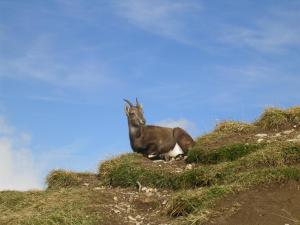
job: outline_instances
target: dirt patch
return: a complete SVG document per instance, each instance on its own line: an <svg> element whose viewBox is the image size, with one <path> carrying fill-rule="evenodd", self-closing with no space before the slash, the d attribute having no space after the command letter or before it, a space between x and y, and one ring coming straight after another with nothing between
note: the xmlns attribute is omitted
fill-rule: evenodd
<svg viewBox="0 0 300 225"><path fill-rule="evenodd" d="M290 182L285 184L278 184L270 186L263 186L254 188L222 200L216 207L218 215L205 225L234 225L238 224L249 225L283 225L287 224L292 225L296 225L300 224L300 182Z"/></svg>

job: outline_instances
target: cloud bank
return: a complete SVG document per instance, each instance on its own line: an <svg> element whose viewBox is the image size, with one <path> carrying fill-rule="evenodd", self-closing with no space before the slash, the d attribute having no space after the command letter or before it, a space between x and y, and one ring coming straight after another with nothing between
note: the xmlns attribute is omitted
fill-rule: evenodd
<svg viewBox="0 0 300 225"><path fill-rule="evenodd" d="M30 147L31 138L30 134L17 132L15 128L9 125L6 120L2 117L0 117L0 190L18 190L22 191L30 189L38 189L42 188L42 183L39 178L39 172L38 168L36 168Z"/></svg>
<svg viewBox="0 0 300 225"><path fill-rule="evenodd" d="M197 125L192 122L186 119L180 119L176 120L172 119L168 119L157 122L156 124L160 126L173 128L178 127L182 128L188 131L193 133L193 132L197 131Z"/></svg>

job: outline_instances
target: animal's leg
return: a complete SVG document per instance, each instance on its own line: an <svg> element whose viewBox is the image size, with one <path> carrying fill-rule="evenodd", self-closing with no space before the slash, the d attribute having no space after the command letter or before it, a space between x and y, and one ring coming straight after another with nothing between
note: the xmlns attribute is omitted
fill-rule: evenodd
<svg viewBox="0 0 300 225"><path fill-rule="evenodd" d="M147 151L147 157L150 159L157 159L155 158L159 157L159 152L158 154L156 145L150 144L152 145L148 146Z"/></svg>
<svg viewBox="0 0 300 225"><path fill-rule="evenodd" d="M186 154L190 148L194 146L195 143L193 139L186 131L181 128L177 127L178 128L174 128L173 133L174 137L176 140L178 144L184 152Z"/></svg>

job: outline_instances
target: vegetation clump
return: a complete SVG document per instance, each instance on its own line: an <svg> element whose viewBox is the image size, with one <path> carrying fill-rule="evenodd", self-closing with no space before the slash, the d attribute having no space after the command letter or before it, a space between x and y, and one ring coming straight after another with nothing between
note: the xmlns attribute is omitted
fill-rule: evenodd
<svg viewBox="0 0 300 225"><path fill-rule="evenodd" d="M300 123L300 107L295 107L285 110L284 110L276 108L270 108L266 109L264 113L262 115L254 124L264 130L277 131L281 129L292 128L299 125Z"/></svg>
<svg viewBox="0 0 300 225"><path fill-rule="evenodd" d="M73 187L77 187L85 185L90 186L88 185L94 186L100 182L97 178L96 174L88 173L77 173L69 171L61 170L53 170L47 177L47 185L48 189L68 188Z"/></svg>
<svg viewBox="0 0 300 225"><path fill-rule="evenodd" d="M227 161L233 161L248 154L257 150L263 147L263 144L247 144L241 143L239 144L225 145L214 150L212 150L208 151L200 147L202 146L197 145L192 149L189 151L187 161L189 163L193 163L193 162L197 163L208 164L214 164Z"/></svg>
<svg viewBox="0 0 300 225"><path fill-rule="evenodd" d="M249 133L254 131L258 128L255 125L241 122L231 121L224 121L218 124L217 124L214 130L214 132L231 133Z"/></svg>

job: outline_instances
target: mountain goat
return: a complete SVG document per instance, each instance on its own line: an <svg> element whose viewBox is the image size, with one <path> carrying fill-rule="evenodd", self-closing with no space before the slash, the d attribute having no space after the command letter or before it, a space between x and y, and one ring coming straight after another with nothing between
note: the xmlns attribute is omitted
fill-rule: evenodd
<svg viewBox="0 0 300 225"><path fill-rule="evenodd" d="M133 105L129 100L123 99L126 103L125 107L125 111L128 121L129 134L130 142L132 148L134 152L142 153L145 156L152 159L157 158L162 158L168 160L171 158L176 158L179 156L181 157L187 153L191 147L193 147L195 143L191 136L183 129L178 127L174 128L170 128L150 125L146 125L146 121L144 117L143 109L136 98L136 105Z"/></svg>

